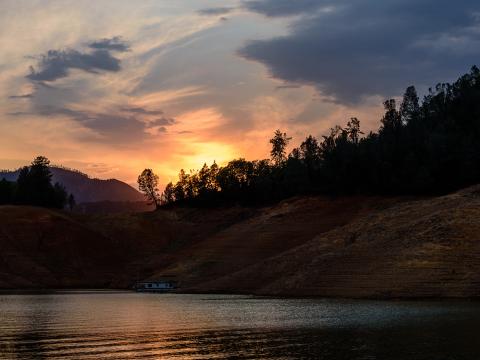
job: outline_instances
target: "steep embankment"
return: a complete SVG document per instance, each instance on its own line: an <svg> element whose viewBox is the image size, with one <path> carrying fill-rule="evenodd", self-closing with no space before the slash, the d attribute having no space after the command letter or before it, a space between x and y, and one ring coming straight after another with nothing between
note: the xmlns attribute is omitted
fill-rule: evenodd
<svg viewBox="0 0 480 360"><path fill-rule="evenodd" d="M448 196L403 203L364 215L346 225L315 237L309 242L218 280L203 283L193 287L195 291L239 292L274 295L306 295L344 297L373 297L377 298L406 297L475 297L480 295L480 187L473 187Z"/></svg>
<svg viewBox="0 0 480 360"><path fill-rule="evenodd" d="M209 220L218 223L220 219L230 216L232 222L208 235L198 227L197 240L188 242L166 254L161 271L156 272L150 279L159 279L167 277L174 277L179 281L183 290L188 291L193 290L212 291L217 289L209 287L212 281L259 263L269 258L306 243L316 236L346 224L358 217L397 201L393 199L388 199L357 197L333 199L313 197L291 199L274 206L251 211L243 216L231 216L232 209L215 210L215 216ZM186 225L196 228L207 221L207 215L213 215L211 210L202 212L198 211L177 211L178 220ZM226 291L235 291L236 284L232 282ZM256 281L254 276L250 281Z"/></svg>
<svg viewBox="0 0 480 360"><path fill-rule="evenodd" d="M70 213L32 207L14 206L0 206L0 288L97 288L101 287L130 288L136 281L144 278L173 262L181 261L177 250L191 246L253 211L248 209L232 208L224 211L214 210L205 213L193 210L179 212L191 214L192 221L183 221L174 211L164 211L141 213L99 215Z"/></svg>
<svg viewBox="0 0 480 360"><path fill-rule="evenodd" d="M77 215L25 207L0 207L0 288L63 287L130 287L136 280L174 278L179 282L181 292L223 292L297 296L374 297L471 297L480 295L480 185L443 197L416 200L367 197L336 198L312 197L294 198L270 207L258 209L235 207L216 209L178 209L139 214Z"/></svg>
<svg viewBox="0 0 480 360"><path fill-rule="evenodd" d="M61 213L39 208L27 207L0 206L0 288L59 288L82 287L109 287L117 277L122 277L121 269L126 260L124 250L115 240L107 238L98 233L91 230L80 223Z"/></svg>

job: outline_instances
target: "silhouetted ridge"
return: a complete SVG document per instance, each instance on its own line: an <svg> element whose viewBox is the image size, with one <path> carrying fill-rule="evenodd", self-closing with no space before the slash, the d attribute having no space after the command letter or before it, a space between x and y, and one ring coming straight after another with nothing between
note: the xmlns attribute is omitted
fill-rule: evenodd
<svg viewBox="0 0 480 360"><path fill-rule="evenodd" d="M129 185L121 181L114 179L104 180L92 178L82 172L63 167L53 166L49 168L52 174L52 181L60 183L73 194L77 203L110 201L123 202L129 202L144 201L144 197L139 192ZM16 181L21 169L12 171L0 171L0 179L4 178L9 181Z"/></svg>

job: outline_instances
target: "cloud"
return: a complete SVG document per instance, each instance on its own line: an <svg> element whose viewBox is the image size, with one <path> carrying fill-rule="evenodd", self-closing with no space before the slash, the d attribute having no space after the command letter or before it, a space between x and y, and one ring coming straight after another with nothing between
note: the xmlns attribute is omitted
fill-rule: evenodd
<svg viewBox="0 0 480 360"><path fill-rule="evenodd" d="M130 143L140 141L149 135L144 131L147 127L145 123L133 116L123 116L113 113L103 113L80 110L75 110L64 107L58 107L47 105L43 106L37 106L33 112L22 112L8 113L12 116L36 116L51 117L60 116L69 118L81 124L83 127L93 131L97 136L92 137L94 141L100 138L105 142L112 144L124 143L126 146ZM85 140L91 141L92 139L84 139Z"/></svg>
<svg viewBox="0 0 480 360"><path fill-rule="evenodd" d="M34 95L32 94L25 94L21 95L13 95L9 96L9 99L30 99L34 97Z"/></svg>
<svg viewBox="0 0 480 360"><path fill-rule="evenodd" d="M112 51L125 52L130 50L129 44L127 42L123 41L121 37L120 36L116 36L112 38L104 38L100 40L95 41L89 44L88 46L93 49L99 49L108 50Z"/></svg>
<svg viewBox="0 0 480 360"><path fill-rule="evenodd" d="M291 85L284 85L276 86L276 90L293 89L298 89L302 87L299 85L293 84L289 84Z"/></svg>
<svg viewBox="0 0 480 360"><path fill-rule="evenodd" d="M400 94L406 86L413 84L424 86L432 85L438 81L450 81L463 72L480 59L480 19L474 15L480 11L480 3L475 0L464 0L453 2L446 0L386 0L380 4L375 0L349 1L345 0L325 1L256 0L244 2L249 9L271 16L303 14L291 23L289 35L270 39L251 41L238 51L244 58L265 64L274 78L297 84L313 85L324 95L339 103L356 104L369 96L395 96Z"/></svg>
<svg viewBox="0 0 480 360"><path fill-rule="evenodd" d="M212 8L208 8L202 9L198 11L198 14L206 16L212 16L225 15L230 13L235 10L234 8L230 7L216 7Z"/></svg>
<svg viewBox="0 0 480 360"><path fill-rule="evenodd" d="M243 2L243 6L248 10L262 14L269 17L280 17L297 15L315 10L324 5L325 1L319 0L294 0L296 1L288 0L248 0Z"/></svg>
<svg viewBox="0 0 480 360"><path fill-rule="evenodd" d="M149 121L149 126L153 127L158 126L168 126L176 124L176 120L174 118L170 118L162 117L163 118L156 119L150 122Z"/></svg>
<svg viewBox="0 0 480 360"><path fill-rule="evenodd" d="M126 112L138 114L143 115L163 115L164 112L161 110L148 110L144 108L140 107L129 107L125 108L121 108L121 111Z"/></svg>
<svg viewBox="0 0 480 360"><path fill-rule="evenodd" d="M49 50L46 54L42 55L37 65L37 69L30 67L30 73L27 78L34 81L44 82L54 81L68 76L70 69L77 69L92 73L97 73L100 71L119 72L120 68L120 60L112 55L108 49L104 48L99 48L89 53L81 52L73 49L63 50Z"/></svg>

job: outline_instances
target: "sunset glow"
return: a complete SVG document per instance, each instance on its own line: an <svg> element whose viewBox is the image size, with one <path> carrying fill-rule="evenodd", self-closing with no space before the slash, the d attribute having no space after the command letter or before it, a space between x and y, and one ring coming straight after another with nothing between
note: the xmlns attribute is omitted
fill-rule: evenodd
<svg viewBox="0 0 480 360"><path fill-rule="evenodd" d="M294 138L291 145L298 145L309 133L320 138L334 125L345 123L352 116L360 117L364 131L377 129L382 99L397 95L414 80L425 88L440 70L448 77L472 64L469 60L475 56L467 45L474 37L472 28L478 25L478 17L470 17L460 37L452 44L454 35L447 37L430 29L402 40L401 45L420 53L425 64L440 57L448 44L456 46L458 57L446 72L442 64L433 65L421 75L404 72L393 63L387 82L377 78L388 75L378 68L368 74L373 81L362 89L357 83L365 80L360 55L355 63L344 63L344 69L335 68L348 57L348 51L322 45L324 32L311 23L313 17L330 27L339 18L351 16L355 6L329 4L321 7L302 0L295 9L270 1L225 1L220 8L217 1L208 0L154 1L35 1L3 0L0 16L0 105L2 109L0 120L0 168L16 168L29 162L36 155L43 154L57 164L73 167L99 178L118 178L132 185L143 168L151 167L159 171L161 185L175 178L180 169L198 169L205 163L224 163L233 158L265 158L269 156L268 140L275 129L280 128ZM314 40L318 48L305 49L300 47ZM389 57L394 55L380 51L367 56ZM309 58L319 66L313 69Z"/></svg>

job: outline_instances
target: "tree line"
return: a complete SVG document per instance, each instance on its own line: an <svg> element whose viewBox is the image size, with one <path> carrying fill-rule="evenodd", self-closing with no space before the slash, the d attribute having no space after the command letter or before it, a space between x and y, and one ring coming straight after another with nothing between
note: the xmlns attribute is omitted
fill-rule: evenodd
<svg viewBox="0 0 480 360"><path fill-rule="evenodd" d="M75 200L73 195L68 193L64 186L58 183L52 183L52 174L49 167L50 162L45 156L38 156L33 161L30 166L26 166L20 169L16 182L7 181L4 177L0 182L0 205L8 204L17 205L28 205L62 209L68 206L71 210L75 204Z"/></svg>
<svg viewBox="0 0 480 360"><path fill-rule="evenodd" d="M443 83L431 88L421 103L414 86L407 87L399 106L395 99L386 100L383 105L385 110L378 131L365 134L361 131L360 122L357 118L350 119L345 126L336 126L320 139L310 136L288 154L286 150L291 138L278 129L270 141L272 146L270 159L250 161L241 158L233 160L224 166L205 164L200 170L187 172L181 169L177 183L169 183L161 195L158 190L158 176L150 169L146 169L139 177L140 189L158 206L173 203L209 206L228 203L259 204L276 201L291 196L305 194L327 194L432 195L445 193L480 182L480 71L476 66L452 84Z"/></svg>

